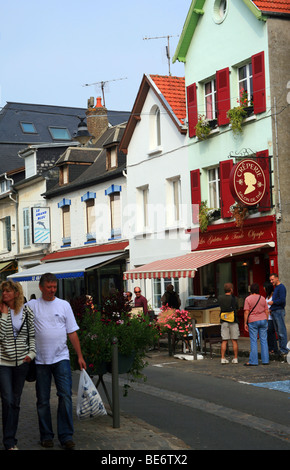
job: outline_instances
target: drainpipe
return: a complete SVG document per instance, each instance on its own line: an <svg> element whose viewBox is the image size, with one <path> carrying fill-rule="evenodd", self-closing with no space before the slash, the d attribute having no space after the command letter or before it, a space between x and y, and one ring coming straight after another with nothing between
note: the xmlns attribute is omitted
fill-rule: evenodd
<svg viewBox="0 0 290 470"><path fill-rule="evenodd" d="M278 212L276 212L276 217L277 221L280 221L282 217L281 195L280 190L280 181L279 168L278 149L278 141L277 122L277 114L276 101L276 97L274 97L274 113L275 133L276 155L276 159L277 177L277 182L278 190L277 188L278 196Z"/></svg>
<svg viewBox="0 0 290 470"><path fill-rule="evenodd" d="M18 216L19 206L17 194L15 191L16 197L16 199L13 198L11 192L9 192L9 198L15 203L16 215L15 227L16 235L16 255L20 254L19 253L19 239L18 220ZM11 178L7 177L7 172L6 174L5 172L4 177L6 180L11 182L11 185L14 185L14 180Z"/></svg>

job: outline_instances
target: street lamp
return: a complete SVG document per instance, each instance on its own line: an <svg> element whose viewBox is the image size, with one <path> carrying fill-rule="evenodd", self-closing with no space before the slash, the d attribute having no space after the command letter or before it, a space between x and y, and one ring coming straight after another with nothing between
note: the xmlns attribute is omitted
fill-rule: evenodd
<svg viewBox="0 0 290 470"><path fill-rule="evenodd" d="M83 146L85 146L89 141L92 137L92 136L89 132L86 124L84 121L85 118L77 117L80 119L80 123L78 125L78 129L77 133L74 134L73 139L73 140L77 141Z"/></svg>

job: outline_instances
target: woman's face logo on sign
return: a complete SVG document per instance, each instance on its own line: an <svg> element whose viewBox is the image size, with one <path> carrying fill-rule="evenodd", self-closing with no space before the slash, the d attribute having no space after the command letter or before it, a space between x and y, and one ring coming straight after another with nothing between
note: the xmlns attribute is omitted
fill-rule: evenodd
<svg viewBox="0 0 290 470"><path fill-rule="evenodd" d="M244 194L248 194L256 190L255 186L257 182L256 178L254 174L250 172L245 172L244 175L244 180L245 184L247 187L244 193Z"/></svg>
<svg viewBox="0 0 290 470"><path fill-rule="evenodd" d="M253 206L259 203L262 199L265 193L266 187L266 180L264 171L258 163L254 160L244 159L234 166L230 175L230 186L231 192L234 198L247 206Z"/></svg>

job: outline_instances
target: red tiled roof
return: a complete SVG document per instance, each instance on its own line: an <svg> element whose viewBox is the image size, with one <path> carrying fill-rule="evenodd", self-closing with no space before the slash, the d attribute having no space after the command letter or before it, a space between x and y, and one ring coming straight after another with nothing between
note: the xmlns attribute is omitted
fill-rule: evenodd
<svg viewBox="0 0 290 470"><path fill-rule="evenodd" d="M282 13L286 13L290 14L290 0L271 0L273 1L267 0L254 0L253 3L263 12Z"/></svg>
<svg viewBox="0 0 290 470"><path fill-rule="evenodd" d="M158 88L168 103L171 107L174 113L182 125L184 124L184 120L186 116L186 101L185 82L185 78L183 77L170 76L150 75L150 77Z"/></svg>
<svg viewBox="0 0 290 470"><path fill-rule="evenodd" d="M123 251L128 247L129 243L128 241L120 241L122 242L109 243L100 245L96 245L88 247L63 250L55 252L49 254L42 258L42 261L48 261L59 260L69 258L76 258L89 256L103 254L108 253L119 252Z"/></svg>

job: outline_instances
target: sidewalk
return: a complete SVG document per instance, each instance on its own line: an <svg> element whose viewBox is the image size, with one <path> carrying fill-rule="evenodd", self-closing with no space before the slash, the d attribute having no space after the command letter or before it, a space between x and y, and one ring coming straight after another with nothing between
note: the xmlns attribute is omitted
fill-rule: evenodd
<svg viewBox="0 0 290 470"><path fill-rule="evenodd" d="M122 451L134 451L138 450L149 451L169 451L173 453L190 450L186 444L174 436L167 434L139 419L133 416L120 412L120 428L113 428L113 419L109 415L95 418L91 420L79 421L76 415L76 397L78 382L78 372L74 372L73 377L73 401L75 433L74 438L76 445L75 450ZM242 367L247 360L249 348L249 338L239 338L239 364L221 365L220 359L219 345L215 345L212 359L208 351L202 360L181 360L173 356L169 356L167 348L149 351L147 355L147 360L150 365L161 367L177 367L194 373L212 375L229 380L249 382L263 382L289 380L290 364L272 360L269 366ZM36 409L35 384L26 382L22 397L18 434L18 449L23 450L42 450L48 452L61 449L56 435L53 449L45 449L40 446ZM57 429L56 422L57 397L53 386L51 396L51 406L54 431ZM108 390L110 389L110 373L106 379ZM0 422L0 438L2 443L2 426ZM99 389L102 396L102 388Z"/></svg>

